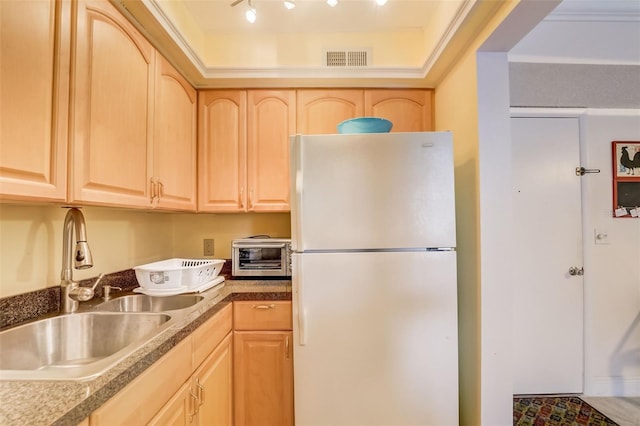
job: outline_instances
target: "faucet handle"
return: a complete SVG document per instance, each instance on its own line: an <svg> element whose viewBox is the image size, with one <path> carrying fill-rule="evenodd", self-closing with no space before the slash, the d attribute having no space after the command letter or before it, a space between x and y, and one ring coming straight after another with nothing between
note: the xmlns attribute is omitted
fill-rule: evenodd
<svg viewBox="0 0 640 426"><path fill-rule="evenodd" d="M99 283L104 277L104 273L100 273L93 285L92 284L91 290L94 291Z"/></svg>
<svg viewBox="0 0 640 426"><path fill-rule="evenodd" d="M104 276L101 272L98 277L94 283L91 287L82 287L78 286L72 289L69 295L72 299L82 302L91 300L95 294L95 289Z"/></svg>

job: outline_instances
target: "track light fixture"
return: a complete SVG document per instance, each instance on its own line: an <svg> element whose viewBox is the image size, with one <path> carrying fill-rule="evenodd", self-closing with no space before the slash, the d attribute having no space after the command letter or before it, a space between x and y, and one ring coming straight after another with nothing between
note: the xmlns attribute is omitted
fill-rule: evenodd
<svg viewBox="0 0 640 426"><path fill-rule="evenodd" d="M247 1L248 8L245 13L245 16L248 22L253 23L257 20L257 14L256 10L252 4L252 0L246 0ZM289 10L295 8L296 5L295 0L283 0L284 7ZM339 0L326 0L327 4L332 7L335 7L338 3ZM388 0L375 0L377 5L382 6L386 4ZM232 8L245 0L234 0L230 5Z"/></svg>
<svg viewBox="0 0 640 426"><path fill-rule="evenodd" d="M257 17L256 10L252 5L252 4L251 0L248 0L248 9L245 13L245 16L248 22L253 23L255 22Z"/></svg>

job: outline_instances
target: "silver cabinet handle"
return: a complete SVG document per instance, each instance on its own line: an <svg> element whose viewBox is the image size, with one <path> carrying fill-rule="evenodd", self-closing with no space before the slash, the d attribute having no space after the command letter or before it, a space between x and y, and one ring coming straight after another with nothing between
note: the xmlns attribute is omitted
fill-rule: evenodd
<svg viewBox="0 0 640 426"><path fill-rule="evenodd" d="M270 304L268 305L252 305L253 309L267 310L268 309L275 309L275 304Z"/></svg>
<svg viewBox="0 0 640 426"><path fill-rule="evenodd" d="M155 180L152 176L150 179L150 202L152 205L156 197L156 187Z"/></svg>
<svg viewBox="0 0 640 426"><path fill-rule="evenodd" d="M199 406L200 406L204 403L205 399L205 391L204 387L200 384L199 379L200 378L196 378L196 384L198 388L198 397L200 401L199 402Z"/></svg>
<svg viewBox="0 0 640 426"><path fill-rule="evenodd" d="M190 388L189 392L194 404L194 412L189 414L189 420L192 421L194 417L198 414L200 406L198 403L198 398L193 392Z"/></svg>
<svg viewBox="0 0 640 426"><path fill-rule="evenodd" d="M150 185L151 193L150 202L153 208L155 208L161 197L163 191L162 187L162 183L155 177L150 177Z"/></svg>
<svg viewBox="0 0 640 426"><path fill-rule="evenodd" d="M285 357L288 359L290 357L289 352L289 337L287 336L285 340Z"/></svg>

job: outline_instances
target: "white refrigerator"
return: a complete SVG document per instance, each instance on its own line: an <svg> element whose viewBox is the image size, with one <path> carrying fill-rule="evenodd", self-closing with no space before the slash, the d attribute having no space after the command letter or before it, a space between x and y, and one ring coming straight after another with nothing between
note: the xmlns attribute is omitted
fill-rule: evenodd
<svg viewBox="0 0 640 426"><path fill-rule="evenodd" d="M299 135L291 138L291 191L293 312L294 318L294 387L295 421L296 426L458 425L458 371L456 247L452 135L448 132L333 135Z"/></svg>

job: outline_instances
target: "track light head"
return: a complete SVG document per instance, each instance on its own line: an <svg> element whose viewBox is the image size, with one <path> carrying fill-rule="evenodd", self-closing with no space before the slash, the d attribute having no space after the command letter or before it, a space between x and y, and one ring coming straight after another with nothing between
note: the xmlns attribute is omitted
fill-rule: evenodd
<svg viewBox="0 0 640 426"><path fill-rule="evenodd" d="M245 15L248 22L253 23L255 22L257 17L256 14L256 10L253 8L251 8L246 11Z"/></svg>
<svg viewBox="0 0 640 426"><path fill-rule="evenodd" d="M248 0L248 8L246 12L245 11L245 16L248 22L253 23L255 22L257 17L256 10L253 6L251 0Z"/></svg>

